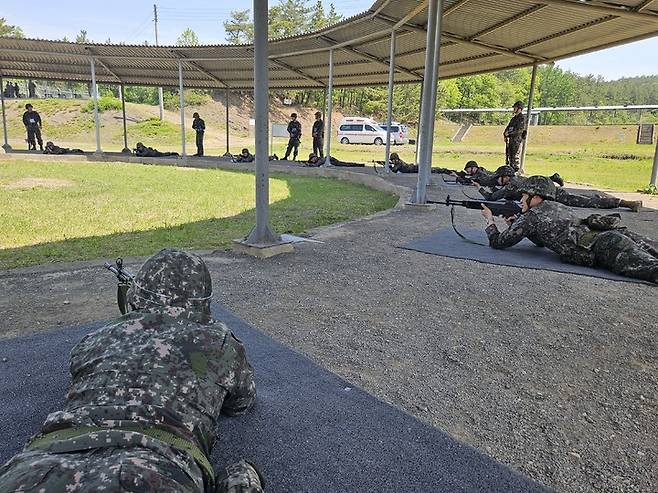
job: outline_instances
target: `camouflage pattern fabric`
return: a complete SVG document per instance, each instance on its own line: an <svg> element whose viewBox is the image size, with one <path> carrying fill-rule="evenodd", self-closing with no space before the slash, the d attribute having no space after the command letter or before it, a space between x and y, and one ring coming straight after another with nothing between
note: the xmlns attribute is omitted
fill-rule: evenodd
<svg viewBox="0 0 658 493"><path fill-rule="evenodd" d="M486 228L490 246L494 248L507 248L520 242L523 238L527 238L539 246L546 247L558 254L563 261L579 265L602 267L622 275L658 283L658 256L656 251L651 249L652 240L622 228L616 228L617 220L605 221L600 219L584 220L575 216L570 209L559 203L545 200L527 211L514 221L510 227L501 233L495 224ZM590 228L590 224L597 224L599 230ZM600 231L601 227L615 228L607 231Z"/></svg>
<svg viewBox="0 0 658 493"><path fill-rule="evenodd" d="M572 207L586 208L609 209L617 208L621 206L621 199L614 197L609 197L598 195L588 196L575 194L568 192L561 187L557 187L556 194L556 201L562 204ZM519 190L521 186L528 179L525 177L515 176L504 186L489 193L486 189L481 188L479 191L483 197L489 200L499 200L503 199L512 200L520 200L522 194Z"/></svg>
<svg viewBox="0 0 658 493"><path fill-rule="evenodd" d="M243 414L253 406L256 394L253 371L246 358L244 347L224 323L210 319L211 280L207 268L199 257L167 248L147 261L137 274L128 298L138 308L85 337L72 349L70 359L71 384L64 409L50 414L41 429L24 451L0 469L0 491L77 491L201 492L214 490L214 479L204 467L215 443L217 422L221 413L231 416ZM245 471L245 485L253 484L252 471ZM195 460L194 451L200 453L202 460Z"/></svg>

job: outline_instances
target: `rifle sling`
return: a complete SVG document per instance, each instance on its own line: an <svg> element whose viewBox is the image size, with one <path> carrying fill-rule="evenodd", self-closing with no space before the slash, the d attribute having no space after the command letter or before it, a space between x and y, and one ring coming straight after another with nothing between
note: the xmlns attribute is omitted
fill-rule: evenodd
<svg viewBox="0 0 658 493"><path fill-rule="evenodd" d="M475 244L488 247L489 245L471 239L462 234L457 228L454 221L455 213L454 211L455 209L454 205L452 205L450 210L451 220L451 224L453 229L458 236L467 242L473 244Z"/></svg>

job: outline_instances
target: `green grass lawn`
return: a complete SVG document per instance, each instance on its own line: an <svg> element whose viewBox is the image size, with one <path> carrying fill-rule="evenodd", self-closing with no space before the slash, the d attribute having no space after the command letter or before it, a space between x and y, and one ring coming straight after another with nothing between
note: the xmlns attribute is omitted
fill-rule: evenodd
<svg viewBox="0 0 658 493"><path fill-rule="evenodd" d="M55 163L3 160L0 165L0 269L50 262L149 255L165 246L193 249L226 248L234 238L244 237L255 222L254 175L246 172L137 165L120 163ZM270 179L271 226L279 233L299 234L311 228L370 214L394 206L398 197L361 186L331 179L274 174Z"/></svg>

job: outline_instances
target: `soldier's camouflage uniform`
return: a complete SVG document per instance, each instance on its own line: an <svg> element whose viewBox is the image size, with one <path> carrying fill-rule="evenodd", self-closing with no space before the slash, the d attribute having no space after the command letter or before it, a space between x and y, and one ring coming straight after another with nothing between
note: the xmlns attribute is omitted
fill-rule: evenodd
<svg viewBox="0 0 658 493"><path fill-rule="evenodd" d="M495 224L485 228L492 248L505 248L515 245L526 237L539 246L545 247L557 253L564 262L593 267L601 267L622 275L658 283L658 252L652 240L619 226L620 219L618 215L603 216L595 214L583 219L576 217L568 207L547 199L518 217L507 230L500 233Z"/></svg>
<svg viewBox="0 0 658 493"><path fill-rule="evenodd" d="M244 413L253 405L256 395L253 371L246 358L244 347L223 322L211 320L209 307L211 292L210 274L200 257L175 250L162 250L145 264L135 278L128 298L138 308L85 337L72 349L70 357L71 386L64 409L50 414L41 429L24 450L0 469L0 491L69 492L261 492L260 479L254 468L244 461L229 466L216 478L208 459L216 439L216 427L220 414L232 416Z"/></svg>
<svg viewBox="0 0 658 493"><path fill-rule="evenodd" d="M570 193L560 187L556 187L556 202L572 207L606 209L611 209L621 207L622 199L614 197L598 195L587 196ZM479 189L480 194L487 200L498 200L502 199L513 200L520 200L522 195L520 188L528 178L514 175L506 185L491 192L489 192L483 188Z"/></svg>
<svg viewBox="0 0 658 493"><path fill-rule="evenodd" d="M519 152L524 138L525 120L523 113L518 113L511 118L504 132L506 139L506 164L513 167L517 172L519 169Z"/></svg>

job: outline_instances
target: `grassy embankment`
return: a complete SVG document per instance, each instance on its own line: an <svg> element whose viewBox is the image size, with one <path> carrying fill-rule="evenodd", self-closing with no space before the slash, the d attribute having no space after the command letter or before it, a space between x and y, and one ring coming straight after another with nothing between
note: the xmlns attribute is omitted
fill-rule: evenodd
<svg viewBox="0 0 658 493"><path fill-rule="evenodd" d="M635 144L637 126L633 125L583 127L543 126L531 128L527 158L527 172L534 174L551 174L557 171L570 181L621 191L633 191L645 187L649 181L655 146ZM504 146L501 136L503 126L473 127L462 143L452 143L451 139L458 127L450 123L436 126L433 160L435 166L461 168L467 160L474 159L492 170L504 162ZM82 111L88 102L50 99L35 101L44 121L43 137L69 147L78 147L88 150L95 149L93 113ZM163 150L180 150L179 114L166 111L163 123L157 119L158 107L128 103L127 107L129 148L139 140ZM208 128L205 141L207 155L221 155L226 151L224 106L214 101L199 108L187 107L186 122L191 126L191 113L196 110L201 112ZM119 111L108 110L101 114L101 137L103 149L119 151L123 146L121 115ZM243 147L253 148L253 138L248 135L248 110L237 107L231 107L231 152L236 153ZM340 159L365 162L383 158L384 147L369 145L341 145L334 139L333 154ZM20 122L24 101L7 101L10 143L17 149L24 148L24 130ZM308 125L305 121L305 133L298 157L306 158L311 149ZM403 159L413 162L415 146L395 146ZM273 108L272 121L284 122L287 108ZM274 139L274 151L281 157L285 150L286 139ZM186 134L187 147L190 154L195 150L193 132L188 128Z"/></svg>
<svg viewBox="0 0 658 493"><path fill-rule="evenodd" d="M3 160L0 164L0 269L52 262L148 255L165 246L193 249L228 248L232 239L244 237L255 222L254 201L254 177L251 173L113 163L55 163ZM351 219L391 207L396 203L397 197L361 186L330 179L302 177L274 174L270 180L271 223L275 231L299 234L311 228Z"/></svg>

